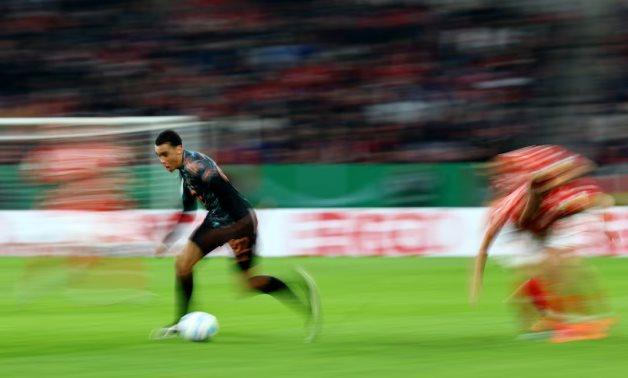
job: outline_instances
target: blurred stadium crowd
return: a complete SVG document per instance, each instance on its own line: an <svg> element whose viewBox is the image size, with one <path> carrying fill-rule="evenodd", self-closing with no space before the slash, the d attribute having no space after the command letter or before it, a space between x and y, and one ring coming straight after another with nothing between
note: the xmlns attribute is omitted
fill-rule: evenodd
<svg viewBox="0 0 628 378"><path fill-rule="evenodd" d="M559 143L584 153L601 164L628 163L628 23L628 1L487 1L299 0L4 0L0 4L0 117L173 115L190 114L216 122L215 129L205 135L207 145L221 163L298 162L409 162L478 161L525 144ZM220 143L215 142L211 133L220 133Z"/></svg>

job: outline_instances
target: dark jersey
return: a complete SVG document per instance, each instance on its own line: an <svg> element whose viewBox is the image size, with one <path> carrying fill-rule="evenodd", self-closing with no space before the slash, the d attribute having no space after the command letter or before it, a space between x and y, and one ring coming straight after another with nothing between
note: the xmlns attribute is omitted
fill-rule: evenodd
<svg viewBox="0 0 628 378"><path fill-rule="evenodd" d="M233 186L215 162L207 156L199 152L184 150L183 155L183 166L179 169L182 182L184 211L196 210L196 199L200 200L208 212L206 222L209 222L211 227L217 228L227 226L234 223L250 213L251 206Z"/></svg>

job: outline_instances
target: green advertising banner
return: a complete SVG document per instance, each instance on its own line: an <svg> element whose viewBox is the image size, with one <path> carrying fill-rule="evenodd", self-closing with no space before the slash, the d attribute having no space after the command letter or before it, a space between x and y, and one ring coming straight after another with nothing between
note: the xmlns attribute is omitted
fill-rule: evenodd
<svg viewBox="0 0 628 378"><path fill-rule="evenodd" d="M226 165L222 169L255 207L263 208L373 207L480 206L486 193L484 180L473 164L458 164L322 164L250 165ZM109 174L123 186L125 194L137 208L170 208L179 206L179 184L177 175L167 173L160 165L128 167ZM0 167L0 209L25 209L38 208L47 191L54 190L61 194L65 190L63 186L43 186L28 181L20 173L19 166L5 165ZM80 183L74 183L67 188L80 187Z"/></svg>

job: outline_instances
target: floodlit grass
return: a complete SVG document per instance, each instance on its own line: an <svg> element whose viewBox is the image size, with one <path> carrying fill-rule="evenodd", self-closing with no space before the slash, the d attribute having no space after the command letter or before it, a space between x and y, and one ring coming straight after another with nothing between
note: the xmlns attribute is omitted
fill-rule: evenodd
<svg viewBox="0 0 628 378"><path fill-rule="evenodd" d="M328 258L266 259L261 263L262 272L290 278L296 277L290 268L295 264L302 265L317 279L323 300L325 320L324 331L317 344L304 344L303 319L268 296L250 296L239 291L230 260L218 258L204 262L198 269L194 308L216 314L222 330L212 342L194 343L178 339L148 341L150 330L172 320L173 271L171 259L117 259L114 264L94 262L83 269L55 258L38 265L33 259L2 258L0 266L0 377L134 377L417 377L624 377L628 371L626 326L620 321L611 337L601 340L557 344L517 341L513 316L502 302L508 293L508 274L496 265L488 266L485 292L479 305L471 308L466 301L469 259L429 258ZM628 312L627 259L595 259L590 262L598 267L614 308L620 317ZM120 266L131 266L126 273L120 271ZM145 290L120 291L121 287L139 289Z"/></svg>

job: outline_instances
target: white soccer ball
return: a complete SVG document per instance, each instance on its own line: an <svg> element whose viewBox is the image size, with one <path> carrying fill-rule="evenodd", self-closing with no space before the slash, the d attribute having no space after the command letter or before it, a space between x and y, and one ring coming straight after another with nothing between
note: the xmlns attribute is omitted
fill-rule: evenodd
<svg viewBox="0 0 628 378"><path fill-rule="evenodd" d="M180 320L177 327L179 335L185 339L193 341L204 341L218 334L219 326L217 318L213 315L203 312L197 311L184 315Z"/></svg>

